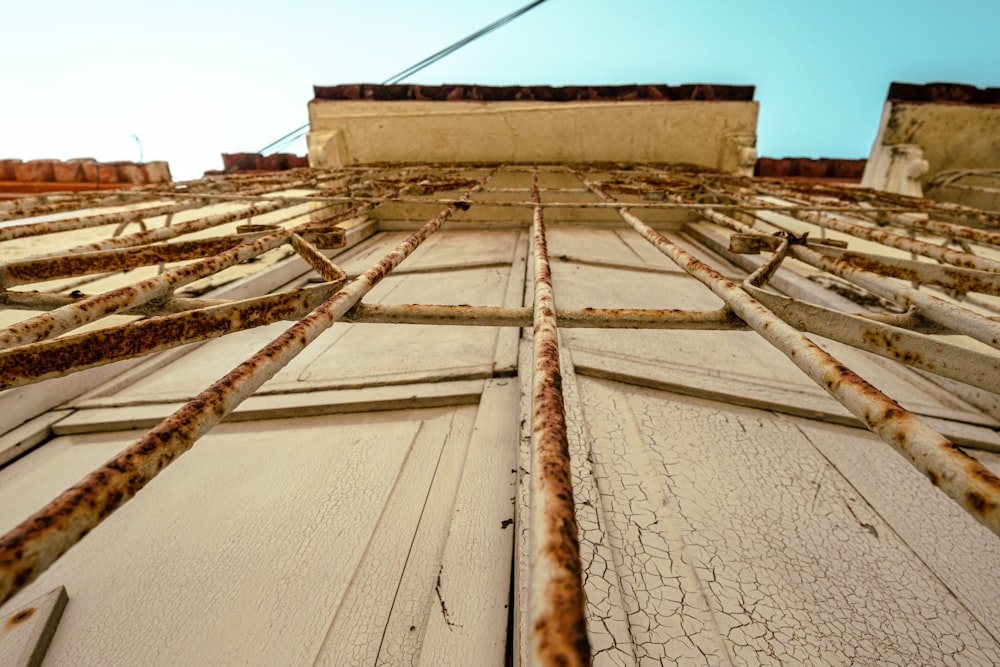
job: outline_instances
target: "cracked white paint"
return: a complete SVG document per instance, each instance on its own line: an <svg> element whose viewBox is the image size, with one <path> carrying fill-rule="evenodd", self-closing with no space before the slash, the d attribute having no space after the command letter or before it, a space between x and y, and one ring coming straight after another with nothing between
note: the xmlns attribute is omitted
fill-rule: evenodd
<svg viewBox="0 0 1000 667"><path fill-rule="evenodd" d="M623 570L614 560L607 521L602 510L602 502L599 487L604 477L595 466L595 459L591 447L593 440L584 417L570 355L566 349L561 354L563 396L565 405L576 518L579 532L580 556L584 570L583 581L587 604L587 622L594 667L636 665L636 659L628 624L619 574Z"/></svg>
<svg viewBox="0 0 1000 667"><path fill-rule="evenodd" d="M998 642L790 421L764 412L578 377L594 440L594 457L604 466L611 495L604 500L618 533L613 544L624 566L620 574L626 598L636 600L628 609L637 655L648 664L677 660L687 664L907 664L995 664L1000 658Z"/></svg>

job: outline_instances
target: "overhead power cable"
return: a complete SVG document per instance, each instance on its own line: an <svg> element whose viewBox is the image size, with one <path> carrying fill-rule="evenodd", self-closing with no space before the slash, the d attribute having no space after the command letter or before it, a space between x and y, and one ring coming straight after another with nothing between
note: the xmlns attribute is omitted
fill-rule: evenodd
<svg viewBox="0 0 1000 667"><path fill-rule="evenodd" d="M403 70L382 82L382 85L389 85L398 83L404 79L410 77L482 37L502 27L547 1L548 0L536 0L493 22L445 48L431 55ZM264 155L271 151L278 151L292 144L308 132L309 124L307 123L280 137L259 150L259 154ZM241 167L243 159L231 167L225 171L230 172Z"/></svg>
<svg viewBox="0 0 1000 667"><path fill-rule="evenodd" d="M409 67L401 71L383 82L383 85L394 84L413 75L472 42L500 28L545 2L547 0L537 0L499 19L464 38Z"/></svg>

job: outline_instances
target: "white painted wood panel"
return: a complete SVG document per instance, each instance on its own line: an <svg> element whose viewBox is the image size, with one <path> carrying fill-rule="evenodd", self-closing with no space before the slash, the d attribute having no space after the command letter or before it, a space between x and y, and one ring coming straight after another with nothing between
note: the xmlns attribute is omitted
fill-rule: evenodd
<svg viewBox="0 0 1000 667"><path fill-rule="evenodd" d="M312 664L350 587L369 581L388 588L362 605L396 605L393 586L415 586L431 597L448 526L476 410L473 406L222 425L213 431L8 604L30 599L60 583L66 585L72 599L45 663L51 665ZM133 433L63 437L28 455L0 472L0 529L5 530L131 441ZM414 541L414 531L425 532L421 570L410 583L400 578L400 563L413 557L393 547L392 540ZM423 500L438 495L433 508Z"/></svg>
<svg viewBox="0 0 1000 667"><path fill-rule="evenodd" d="M452 516L452 520L441 560L419 658L420 664L429 667L441 665L504 665L507 630L514 510L513 506L516 481L519 388L517 378L490 380L484 392Z"/></svg>
<svg viewBox="0 0 1000 667"><path fill-rule="evenodd" d="M832 425L796 420L796 426L839 472L850 480L852 486L892 529L995 637L1000 637L1000 552L997 548L997 537L946 496L930 487L929 481L898 454L872 434L861 431L847 431ZM993 468L994 473L1000 474L1000 456L984 452L968 452ZM817 494L822 493L823 479L816 482Z"/></svg>
<svg viewBox="0 0 1000 667"><path fill-rule="evenodd" d="M580 377L585 413L594 438L594 453L609 473L608 517L620 536L621 577L639 662L682 659L693 664L918 664L990 665L1000 660L1000 646L992 635L879 514L798 428L805 420L776 418L770 413ZM926 482L914 493L937 494ZM718 654L720 637L728 656Z"/></svg>

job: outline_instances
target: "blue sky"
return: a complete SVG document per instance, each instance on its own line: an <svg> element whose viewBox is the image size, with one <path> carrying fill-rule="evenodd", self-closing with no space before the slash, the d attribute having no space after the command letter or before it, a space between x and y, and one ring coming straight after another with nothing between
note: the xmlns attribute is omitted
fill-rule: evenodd
<svg viewBox="0 0 1000 667"><path fill-rule="evenodd" d="M6 55L0 91L0 156L25 159L91 157L103 160L139 160L138 135L145 160L169 160L175 178L193 178L221 165L220 153L256 150L305 122L313 84L378 82L528 2L523 0L470 3L466 0L398 1L190 0L156 3L115 0L34 0L5 7L0 51ZM504 84L722 83L755 84L761 108L758 145L761 156L867 157L890 81L955 81L1000 87L1000 0L844 0L840 2L700 0L549 0L535 10L418 74L412 82ZM291 149L304 154L304 141Z"/></svg>

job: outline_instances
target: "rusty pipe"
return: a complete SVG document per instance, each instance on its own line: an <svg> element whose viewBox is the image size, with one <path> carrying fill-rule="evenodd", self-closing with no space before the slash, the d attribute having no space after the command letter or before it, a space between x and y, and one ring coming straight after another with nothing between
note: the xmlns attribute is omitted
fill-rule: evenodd
<svg viewBox="0 0 1000 667"><path fill-rule="evenodd" d="M533 216L534 300L533 371L531 457L531 507L532 537L529 605L533 656L540 665L590 665L590 650L586 627L586 608L573 495L572 478L562 388L557 322L542 211L537 186L537 174L532 175L532 197L536 204Z"/></svg>

